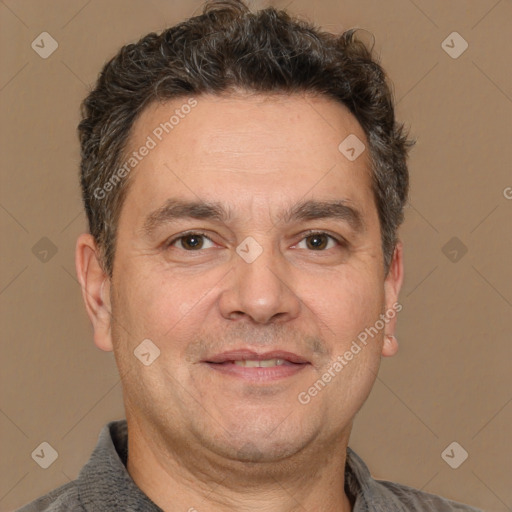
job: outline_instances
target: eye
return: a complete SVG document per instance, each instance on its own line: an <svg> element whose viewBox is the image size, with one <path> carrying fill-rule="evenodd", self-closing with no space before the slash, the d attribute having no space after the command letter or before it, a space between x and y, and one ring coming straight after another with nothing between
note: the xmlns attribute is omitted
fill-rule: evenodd
<svg viewBox="0 0 512 512"><path fill-rule="evenodd" d="M213 247L213 243L206 235L199 233L189 233L175 238L166 244L166 248L167 247L175 246L181 249L188 251L196 251L202 249ZM207 246L209 242L210 246Z"/></svg>
<svg viewBox="0 0 512 512"><path fill-rule="evenodd" d="M209 237L202 233L194 232L190 232L179 236L171 240L165 244L166 248L175 247L190 252L197 251L214 247L214 243ZM318 251L324 251L337 246L341 246L345 245L344 243L333 236L323 232L310 232L296 246L297 248Z"/></svg>
<svg viewBox="0 0 512 512"><path fill-rule="evenodd" d="M322 232L313 232L304 237L297 245L298 248L304 248L316 251L321 251L335 247L337 245L343 245L341 242L332 236ZM305 243L306 247L300 245Z"/></svg>

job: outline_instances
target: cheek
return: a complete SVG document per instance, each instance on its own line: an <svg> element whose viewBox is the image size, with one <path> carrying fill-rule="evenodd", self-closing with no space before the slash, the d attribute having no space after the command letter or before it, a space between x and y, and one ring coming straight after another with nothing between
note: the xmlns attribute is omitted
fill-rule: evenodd
<svg viewBox="0 0 512 512"><path fill-rule="evenodd" d="M332 339L337 343L350 343L364 329L374 324L382 310L384 302L383 287L378 278L370 268L366 272L354 271L346 267L336 272L333 272L328 278L320 281L306 283L303 289L301 298L319 320L319 326L325 333L326 339Z"/></svg>
<svg viewBox="0 0 512 512"><path fill-rule="evenodd" d="M220 277L206 273L199 278L195 276L180 275L179 272L145 272L141 269L134 269L124 275L122 287L118 292L121 297L117 314L123 321L123 325L140 339L148 338L153 340L163 350L168 350L172 348L173 352L184 350L188 342L196 338L198 333L202 327L207 314L206 308L210 308L213 295L213 290ZM170 346L168 341L172 339L178 342Z"/></svg>

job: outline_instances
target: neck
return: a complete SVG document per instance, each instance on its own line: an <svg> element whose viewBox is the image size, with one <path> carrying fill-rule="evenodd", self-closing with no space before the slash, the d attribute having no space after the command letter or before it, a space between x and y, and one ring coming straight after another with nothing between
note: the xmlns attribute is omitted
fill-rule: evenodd
<svg viewBox="0 0 512 512"><path fill-rule="evenodd" d="M181 448L179 443L170 447L153 431L148 435L149 429L142 429L136 421L128 421L128 453L127 470L138 487L165 512L179 511L200 512L204 510L215 512L247 511L284 512L301 510L321 510L325 512L350 512L352 508L344 489L345 465L349 431L333 441L326 442L323 446L313 443L294 456L278 462L242 462L221 457L202 446Z"/></svg>

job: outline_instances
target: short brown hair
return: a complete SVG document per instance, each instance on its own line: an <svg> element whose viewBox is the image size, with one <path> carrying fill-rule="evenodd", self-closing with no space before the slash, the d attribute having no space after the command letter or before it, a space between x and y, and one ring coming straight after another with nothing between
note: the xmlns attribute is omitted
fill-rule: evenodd
<svg viewBox="0 0 512 512"><path fill-rule="evenodd" d="M122 164L130 131L138 115L152 102L208 93L222 94L237 90L259 93L308 93L324 95L344 104L358 120L367 137L372 165L372 185L380 222L385 269L387 273L397 240L397 230L403 219L403 209L408 195L409 179L406 160L408 148L413 144L407 138L402 124L396 123L392 96L384 71L372 56L372 51L356 37L355 30L348 30L339 36L322 31L309 22L292 17L285 12L269 8L254 13L240 0L208 1L201 15L193 17L158 34L150 33L134 44L127 44L104 66L95 87L82 103L82 120L78 127L81 146L81 187L89 228L101 252L101 262L105 272L112 276L118 220L130 179L119 180L108 194L98 194Z"/></svg>

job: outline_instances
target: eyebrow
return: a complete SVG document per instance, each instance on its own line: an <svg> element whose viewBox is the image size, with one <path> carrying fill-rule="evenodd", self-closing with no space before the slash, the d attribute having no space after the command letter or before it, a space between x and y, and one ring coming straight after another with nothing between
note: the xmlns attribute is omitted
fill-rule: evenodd
<svg viewBox="0 0 512 512"><path fill-rule="evenodd" d="M160 207L149 214L146 218L141 229L143 235L150 237L159 227L175 220L188 219L213 220L219 222L227 223L234 215L219 202L188 201L170 198ZM365 225L362 213L356 208L350 205L344 200L325 201L313 200L307 200L294 205L289 209L285 211L282 217L284 223L291 223L295 221L306 220L335 219L347 222L354 231L361 232L365 230Z"/></svg>

